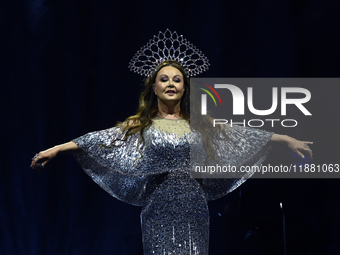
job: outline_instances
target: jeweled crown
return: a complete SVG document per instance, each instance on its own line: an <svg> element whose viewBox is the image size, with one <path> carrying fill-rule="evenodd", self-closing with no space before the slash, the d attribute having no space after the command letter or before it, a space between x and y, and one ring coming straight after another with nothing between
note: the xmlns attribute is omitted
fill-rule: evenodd
<svg viewBox="0 0 340 255"><path fill-rule="evenodd" d="M141 75L150 76L155 71L157 66L165 60L174 60L180 63L185 70L188 76L194 76L207 70L209 65L209 61L203 53L181 35L179 36L176 31L172 33L168 28L164 33L160 31L158 35L149 40L149 42L139 50L131 60L129 64L129 69Z"/></svg>

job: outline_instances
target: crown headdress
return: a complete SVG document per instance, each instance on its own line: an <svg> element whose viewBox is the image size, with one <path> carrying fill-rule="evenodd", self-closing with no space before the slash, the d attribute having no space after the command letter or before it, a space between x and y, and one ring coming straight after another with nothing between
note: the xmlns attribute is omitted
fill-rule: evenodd
<svg viewBox="0 0 340 255"><path fill-rule="evenodd" d="M207 70L209 65L210 65L208 60L203 53L187 40L183 38L183 35L178 36L177 32L171 32L168 28L164 33L160 31L158 35L149 40L149 42L139 50L131 60L129 64L129 69L141 75L150 76L155 71L157 66L165 60L174 60L180 63L185 70L188 76L194 76Z"/></svg>

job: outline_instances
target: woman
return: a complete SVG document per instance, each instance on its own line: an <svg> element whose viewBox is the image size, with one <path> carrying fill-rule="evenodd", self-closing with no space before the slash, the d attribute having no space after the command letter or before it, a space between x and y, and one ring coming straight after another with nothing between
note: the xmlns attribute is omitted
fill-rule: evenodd
<svg viewBox="0 0 340 255"><path fill-rule="evenodd" d="M214 145L213 139L208 139L205 126L208 120L190 127L189 84L185 70L181 64L172 60L167 60L162 62L147 80L145 89L141 96L139 109L137 114L128 118L113 128L84 135L68 143L56 146L47 150L40 152L33 158L31 168L35 167L38 161L44 166L61 152L74 152L78 161L86 172L92 179L113 196L128 203L142 206L141 219L144 254L208 254L209 234L209 213L207 205L208 200L218 198L233 190L246 180L247 176L241 179L196 180L190 177L190 147L200 151L204 151L207 159L213 157L210 152ZM222 161L238 164L245 158L249 159L246 164L259 164L267 156L270 141L287 143L290 148L302 157L305 151L311 153L305 145L311 142L302 142L287 136L274 134L256 129L236 127L224 130L223 146L217 150L223 154Z"/></svg>

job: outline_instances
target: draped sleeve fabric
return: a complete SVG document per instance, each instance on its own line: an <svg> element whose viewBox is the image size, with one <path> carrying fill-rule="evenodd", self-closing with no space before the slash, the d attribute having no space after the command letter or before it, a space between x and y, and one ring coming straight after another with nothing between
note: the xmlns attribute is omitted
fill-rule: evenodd
<svg viewBox="0 0 340 255"><path fill-rule="evenodd" d="M122 201L135 205L143 205L145 198L145 193L147 189L147 185L150 181L151 176L146 176L142 174L136 174L138 167L138 160L140 157L139 135L135 135L129 136L127 140L123 140L124 135L118 127L108 129L89 133L72 140L81 148L81 152L74 154L75 158L89 176L102 188L114 197Z"/></svg>
<svg viewBox="0 0 340 255"><path fill-rule="evenodd" d="M73 140L82 151L75 154L75 158L84 170L97 184L111 195L116 198L127 203L140 206L145 205L147 199L157 186L170 171L186 171L188 174L189 156L188 134L189 126L185 120L179 120L164 124L163 119L155 119L153 125L144 132L144 142L140 144L140 134L135 134L130 136L124 141L124 134L120 128L116 127L104 130L92 132L84 135Z"/></svg>
<svg viewBox="0 0 340 255"><path fill-rule="evenodd" d="M157 118L152 126L144 132L144 142L140 143L140 134L135 134L130 136L124 141L124 133L117 127L89 133L73 140L82 150L74 156L84 170L97 184L114 197L122 201L135 205L145 205L149 196L166 177L168 173L183 173L189 175L192 168L193 157L191 151L196 151L196 162L201 162L206 156L202 141L202 136L190 130L189 123L184 120L169 120ZM215 146L215 150L221 163L239 167L243 165L259 165L269 153L270 146L269 141L272 133L256 129L234 126L225 128L228 139L221 139L217 136L213 137ZM242 175L232 176L222 179L198 179L208 200L216 199L234 190L250 177L252 173L245 173Z"/></svg>
<svg viewBox="0 0 340 255"><path fill-rule="evenodd" d="M200 181L206 194L207 200L215 200L225 195L234 190L238 187L254 174L252 171L244 172L240 170L242 166L248 167L259 166L266 158L270 152L272 146L270 140L273 134L273 133L262 130L234 125L233 127L227 126L225 128L225 132L228 138L226 139L217 134L211 139L214 139L214 148L213 153L217 156L218 160L214 163L218 163L221 166L233 166L235 172L222 173L220 176L218 174L214 176L219 178L202 178ZM204 165L205 153L201 149L201 138L197 138L192 148L191 159L191 163L194 163ZM193 166L190 170L194 171ZM196 134L197 137L201 136Z"/></svg>

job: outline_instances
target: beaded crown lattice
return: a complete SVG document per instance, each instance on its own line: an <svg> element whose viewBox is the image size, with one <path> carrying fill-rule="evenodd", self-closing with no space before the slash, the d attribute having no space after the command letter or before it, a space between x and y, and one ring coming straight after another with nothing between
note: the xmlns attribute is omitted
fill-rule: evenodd
<svg viewBox="0 0 340 255"><path fill-rule="evenodd" d="M157 36L155 36L144 46L137 52L131 60L128 67L133 71L141 75L150 76L155 71L157 66L165 60L174 60L180 63L185 70L188 76L194 76L207 70L209 65L209 61L205 55L192 44L190 42L183 38L183 35L178 35L176 31L172 33L168 28L164 33L160 31Z"/></svg>

